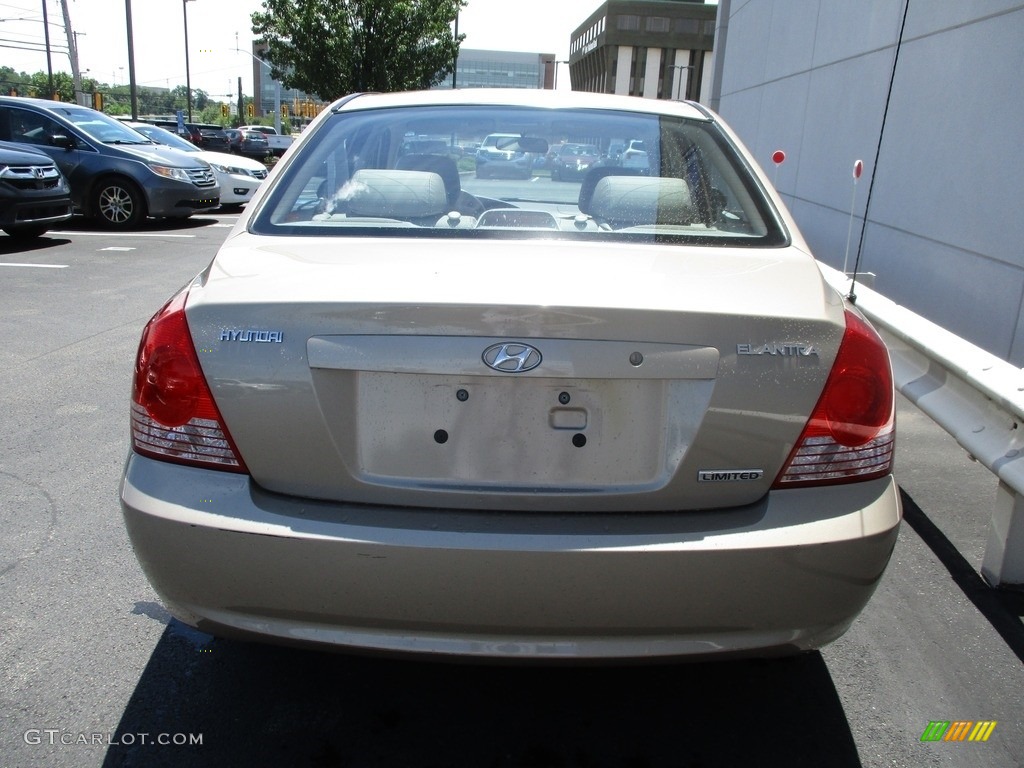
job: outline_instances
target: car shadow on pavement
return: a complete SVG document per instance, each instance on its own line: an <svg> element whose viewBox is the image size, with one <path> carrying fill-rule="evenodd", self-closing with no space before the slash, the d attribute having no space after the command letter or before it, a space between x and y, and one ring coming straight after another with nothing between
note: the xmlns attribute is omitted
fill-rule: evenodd
<svg viewBox="0 0 1024 768"><path fill-rule="evenodd" d="M817 652L787 659L631 666L497 666L435 663L331 654L215 639L171 620L146 666L109 746L103 766L254 766L478 768L624 768L748 766L861 766L844 712L823 659ZM164 610L155 603L136 611L158 619Z"/></svg>
<svg viewBox="0 0 1024 768"><path fill-rule="evenodd" d="M901 490L901 500L905 520L937 556L964 594L985 617L1019 659L1024 663L1024 590L1011 588L995 588L989 585L934 522L927 516L909 494Z"/></svg>
<svg viewBox="0 0 1024 768"><path fill-rule="evenodd" d="M175 231L185 231L217 224L216 216L221 214L220 210L199 214L183 218L147 218L133 228L121 230L108 228L85 216L77 215L71 219L58 225L54 229L72 232L78 231L89 232L105 232L113 235L156 232ZM223 212L228 215L235 215L239 211L230 209Z"/></svg>
<svg viewBox="0 0 1024 768"><path fill-rule="evenodd" d="M4 236L0 236L0 256L14 254L44 251L70 243L68 238L48 233L40 237L28 240Z"/></svg>

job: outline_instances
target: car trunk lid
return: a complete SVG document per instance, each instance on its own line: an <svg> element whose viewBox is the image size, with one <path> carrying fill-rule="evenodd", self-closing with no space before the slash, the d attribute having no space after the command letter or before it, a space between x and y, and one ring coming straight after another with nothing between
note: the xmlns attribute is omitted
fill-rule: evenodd
<svg viewBox="0 0 1024 768"><path fill-rule="evenodd" d="M749 504L766 493L819 397L844 329L841 299L826 287L811 257L792 248L763 251L720 248L556 241L465 240L315 239L256 249L244 232L232 238L190 295L187 312L196 349L219 408L255 481L268 490L319 499L414 506L552 511L701 509Z"/></svg>

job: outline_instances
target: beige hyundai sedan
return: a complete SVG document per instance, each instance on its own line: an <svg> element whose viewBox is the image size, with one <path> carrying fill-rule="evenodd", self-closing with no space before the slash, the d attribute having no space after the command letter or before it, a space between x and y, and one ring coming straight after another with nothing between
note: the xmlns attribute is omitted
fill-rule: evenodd
<svg viewBox="0 0 1024 768"><path fill-rule="evenodd" d="M142 569L176 618L213 635L368 652L533 660L653 659L786 654L819 647L842 635L868 601L889 561L902 515L893 476L894 396L887 350L862 315L824 281L811 252L760 168L720 118L700 105L591 94L504 89L348 96L321 113L263 185L208 268L157 312L141 334L131 406L131 449L120 490L125 523ZM477 178L473 154L445 154L499 133L512 137L502 150L524 158L543 158L552 144L593 144L603 155L577 182L555 181L537 166L526 179ZM626 164L610 147L643 145L643 158ZM408 152L410 146L440 146L439 153Z"/></svg>

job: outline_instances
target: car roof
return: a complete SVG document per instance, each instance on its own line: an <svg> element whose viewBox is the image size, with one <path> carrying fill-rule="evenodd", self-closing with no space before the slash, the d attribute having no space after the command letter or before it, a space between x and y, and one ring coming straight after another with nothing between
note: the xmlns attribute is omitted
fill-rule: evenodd
<svg viewBox="0 0 1024 768"><path fill-rule="evenodd" d="M457 105L477 106L484 105L560 108L604 109L679 116L697 120L712 120L711 116L701 107L693 102L647 99L638 97L571 91L555 91L547 89L471 88L405 92L356 94L344 97L330 106L332 110L343 111L406 106Z"/></svg>
<svg viewBox="0 0 1024 768"><path fill-rule="evenodd" d="M32 97L22 97L0 96L0 103L10 106L26 105L48 111L58 112L62 110L79 110L89 112L97 112L90 107L85 106L70 102L53 101L51 100Z"/></svg>

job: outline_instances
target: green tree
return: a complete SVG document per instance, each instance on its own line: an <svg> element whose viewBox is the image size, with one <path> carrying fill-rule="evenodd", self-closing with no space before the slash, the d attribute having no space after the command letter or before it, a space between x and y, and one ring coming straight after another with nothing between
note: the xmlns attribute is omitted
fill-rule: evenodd
<svg viewBox="0 0 1024 768"><path fill-rule="evenodd" d="M12 68L6 65L0 67L0 86L2 86L2 94L7 95L12 89L17 90L20 94L25 95L30 79L28 74L23 72L18 72Z"/></svg>
<svg viewBox="0 0 1024 768"><path fill-rule="evenodd" d="M252 30L267 46L266 56L272 68L272 75L288 88L298 89L328 100L353 92L370 91L388 92L426 88L441 83L452 71L459 46L465 35L454 36L452 23L467 0L263 0L263 10L252 14Z"/></svg>
<svg viewBox="0 0 1024 768"><path fill-rule="evenodd" d="M50 90L50 77L48 73L40 71L32 75L29 88L33 91L32 95L47 99L52 98L54 93L58 94L61 102L75 102L73 80L70 74L63 72L54 72L52 78L53 94Z"/></svg>

